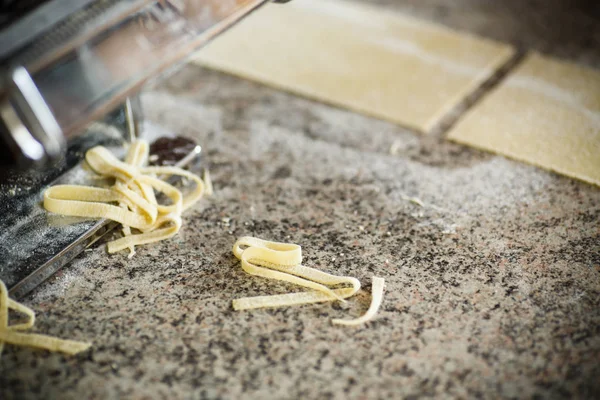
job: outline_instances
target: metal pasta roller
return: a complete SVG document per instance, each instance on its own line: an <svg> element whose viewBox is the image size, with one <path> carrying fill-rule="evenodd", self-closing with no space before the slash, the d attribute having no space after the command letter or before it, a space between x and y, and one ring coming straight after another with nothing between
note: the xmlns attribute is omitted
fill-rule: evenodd
<svg viewBox="0 0 600 400"><path fill-rule="evenodd" d="M85 183L87 176L80 163L87 149L99 144L123 151L123 144L140 135L149 140L157 163L172 163L183 165L197 158L201 148L191 140L166 134L145 123L142 130L142 111L137 94L147 84L166 75L209 41L269 0L0 0L0 277L6 284L12 297L21 297L54 273L113 227L112 222L53 216L42 209L41 202L43 191L52 183Z"/></svg>

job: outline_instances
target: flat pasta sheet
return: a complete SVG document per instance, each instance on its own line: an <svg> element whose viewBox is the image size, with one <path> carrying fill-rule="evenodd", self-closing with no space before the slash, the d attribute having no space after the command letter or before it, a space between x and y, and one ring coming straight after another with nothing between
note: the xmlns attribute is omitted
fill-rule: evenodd
<svg viewBox="0 0 600 400"><path fill-rule="evenodd" d="M501 154L600 186L600 71L590 69L531 53L511 75L460 120L449 133L449 138L455 141Z"/></svg>
<svg viewBox="0 0 600 400"><path fill-rule="evenodd" d="M381 118L426 132L436 125L444 115L480 85L514 54L510 46L456 32L431 23L377 8L337 0L295 0L287 5L271 4L262 8L200 51L195 61L199 64L369 115Z"/></svg>

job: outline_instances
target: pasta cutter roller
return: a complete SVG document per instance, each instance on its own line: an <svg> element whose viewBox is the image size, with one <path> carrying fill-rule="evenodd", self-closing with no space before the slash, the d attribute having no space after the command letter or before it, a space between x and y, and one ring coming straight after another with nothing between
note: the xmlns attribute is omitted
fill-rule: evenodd
<svg viewBox="0 0 600 400"><path fill-rule="evenodd" d="M13 297L21 297L54 273L114 226L107 221L88 221L54 216L45 212L40 203L44 189L51 183L83 183L86 175L80 162L88 148L101 144L123 151L124 144L138 135L155 142L151 149L162 160L182 165L198 158L199 146L187 139L177 137L143 120L141 106L137 96L142 88L168 76L192 54L229 27L264 4L267 0L0 0L0 275Z"/></svg>

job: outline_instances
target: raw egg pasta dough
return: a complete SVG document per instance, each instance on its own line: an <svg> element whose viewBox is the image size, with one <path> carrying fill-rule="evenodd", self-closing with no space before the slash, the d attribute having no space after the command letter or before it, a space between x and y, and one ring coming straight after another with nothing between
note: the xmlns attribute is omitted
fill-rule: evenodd
<svg viewBox="0 0 600 400"><path fill-rule="evenodd" d="M448 133L450 140L503 155L563 174L595 185L600 186L600 71L555 59L536 53L530 53L514 71L461 118Z"/></svg>
<svg viewBox="0 0 600 400"><path fill-rule="evenodd" d="M122 223L124 237L108 243L108 252L113 253L126 249L130 250L130 258L135 252L135 246L159 241L172 237L181 229L181 213L200 199L204 192L204 183L197 175L179 168L170 166L154 167L145 166L148 160L149 148L147 141L139 140L131 144L124 162L118 159L104 147L100 146L90 149L86 154L86 161L90 168L103 178L115 178L115 183L109 188L103 188L74 185L59 185L47 189L44 194L44 206L48 211L64 215L92 218L103 218ZM162 179L168 176L180 176L195 182L195 189L185 197L177 188ZM170 204L158 204L155 192L162 193L170 200ZM137 229L140 233L132 233L131 228Z"/></svg>
<svg viewBox="0 0 600 400"><path fill-rule="evenodd" d="M295 0L284 6L268 4L225 32L199 52L194 61L201 65L354 111L411 127L423 132L430 132L459 103L475 90L514 55L514 50L507 45L448 29L442 26L384 9L349 1L327 0Z"/></svg>
<svg viewBox="0 0 600 400"><path fill-rule="evenodd" d="M44 335L23 332L32 328L35 322L35 313L29 308L13 300L8 298L8 292L4 282L0 280L0 356L2 352L5 344L32 347L52 351L65 353L71 355L87 350L92 344L82 342L60 339ZM8 324L8 318L9 308L25 315L27 318L24 322L11 325Z"/></svg>
<svg viewBox="0 0 600 400"><path fill-rule="evenodd" d="M233 253L241 262L242 268L249 274L296 284L314 290L304 292L265 296L249 297L233 300L233 306L234 310L244 310L262 308L271 308L338 300L343 301L357 293L361 286L359 281L354 277L337 276L312 268L301 265L302 261L301 247L295 244L273 242L251 237L242 237L233 245ZM367 322L373 318L377 312L382 302L384 279L373 277L373 298L371 306L365 315L355 320L344 320L334 319L332 323L347 325L357 325ZM345 285L346 287L331 288L340 285Z"/></svg>

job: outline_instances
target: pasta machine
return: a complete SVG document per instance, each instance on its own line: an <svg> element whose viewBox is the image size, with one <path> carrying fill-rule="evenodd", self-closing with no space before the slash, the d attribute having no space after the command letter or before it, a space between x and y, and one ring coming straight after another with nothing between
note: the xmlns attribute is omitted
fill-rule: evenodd
<svg viewBox="0 0 600 400"><path fill-rule="evenodd" d="M205 44L269 0L0 0L0 275L13 297L21 297L49 277L116 225L111 222L54 216L45 212L41 205L43 191L51 183L82 183L86 176L80 163L86 151L97 143L123 150L123 144L140 135L156 140L150 149L157 163L175 163L182 165L198 158L200 148L193 141L180 137L159 137L143 120L138 94L143 87L165 77ZM274 0L282 4L289 0Z"/></svg>

